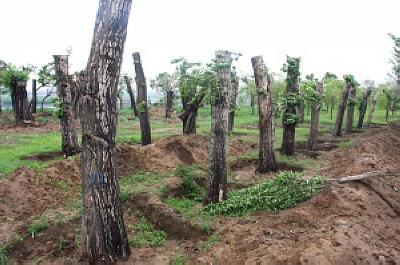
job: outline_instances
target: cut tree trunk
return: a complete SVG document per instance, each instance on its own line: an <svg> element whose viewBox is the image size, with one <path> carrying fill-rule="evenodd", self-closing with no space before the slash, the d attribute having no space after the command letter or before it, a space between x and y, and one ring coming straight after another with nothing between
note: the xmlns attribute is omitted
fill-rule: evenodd
<svg viewBox="0 0 400 265"><path fill-rule="evenodd" d="M287 119L296 115L296 105L288 104L287 105L284 112L282 116L283 134L281 153L288 156L293 156L295 149L295 137L296 121L287 122ZM287 72L287 79L291 80L286 84L286 97L293 95L298 93L299 89L298 90L299 84L299 78L297 74L290 71ZM297 63L299 64L299 58Z"/></svg>
<svg viewBox="0 0 400 265"><path fill-rule="evenodd" d="M207 189L204 204L215 203L227 198L227 137L228 121L229 99L228 99L232 84L231 83L231 53L228 51L218 51L216 54L216 62L224 62L217 66L217 71L219 82L219 86L217 86L215 93L211 93L216 96L212 98L211 107L211 142L209 164L209 174L207 184Z"/></svg>
<svg viewBox="0 0 400 265"><path fill-rule="evenodd" d="M365 93L364 91L363 97L363 101L360 109L359 118L357 126L357 128L361 129L362 128L364 119L368 104L368 99L371 94L371 90L369 87Z"/></svg>
<svg viewBox="0 0 400 265"><path fill-rule="evenodd" d="M368 117L367 123L367 127L370 127L372 120L373 115L376 105L378 99L380 94L380 91L377 91L372 102L370 111Z"/></svg>
<svg viewBox="0 0 400 265"><path fill-rule="evenodd" d="M37 81L38 80L34 79L32 81L32 92L31 109L31 113L34 114L36 113L37 101Z"/></svg>
<svg viewBox="0 0 400 265"><path fill-rule="evenodd" d="M252 115L255 115L255 92L251 92L250 97L250 104L252 112Z"/></svg>
<svg viewBox="0 0 400 265"><path fill-rule="evenodd" d="M251 59L254 72L255 81L256 87L259 91L258 95L259 123L259 157L257 170L259 173L274 172L277 170L277 166L275 154L275 115L274 108L272 104L272 86L270 78L267 74L263 73L263 69L266 69L262 56L256 56Z"/></svg>
<svg viewBox="0 0 400 265"><path fill-rule="evenodd" d="M385 118L386 123L388 120L389 113L392 106L392 102L388 97L387 102L386 111Z"/></svg>
<svg viewBox="0 0 400 265"><path fill-rule="evenodd" d="M333 119L333 112L335 104L335 97L333 96L331 96L331 106L330 117L332 121Z"/></svg>
<svg viewBox="0 0 400 265"><path fill-rule="evenodd" d="M228 131L231 132L233 131L234 125L234 121L236 110L237 105L236 103L239 86L239 79L236 75L232 81L232 90L230 93L229 104L229 108L228 127Z"/></svg>
<svg viewBox="0 0 400 265"><path fill-rule="evenodd" d="M0 115L2 112L2 103L1 92L0 95Z"/></svg>
<svg viewBox="0 0 400 265"><path fill-rule="evenodd" d="M130 98L131 104L131 109L133 110L134 114L134 116L139 117L139 112L137 108L135 98L131 84L130 79L126 76L124 76L124 80L127 86L127 90Z"/></svg>
<svg viewBox="0 0 400 265"><path fill-rule="evenodd" d="M26 86L26 82L16 81L18 80L12 80L12 93L15 116L16 123L17 122L22 122L27 119L28 109L28 102Z"/></svg>
<svg viewBox="0 0 400 265"><path fill-rule="evenodd" d="M147 86L145 77L139 52L135 52L137 53L133 53L133 57L135 68L136 77L135 78L137 86L138 94L138 104L141 133L141 145L147 145L151 143L151 133L150 124L147 105Z"/></svg>
<svg viewBox="0 0 400 265"><path fill-rule="evenodd" d="M356 87L351 87L349 94L349 99L350 101L348 105L347 115L346 124L346 133L351 133L352 131L354 116L355 103L356 91Z"/></svg>
<svg viewBox="0 0 400 265"><path fill-rule="evenodd" d="M79 152L79 148L77 138L76 127L75 129L74 119L75 113L73 108L72 101L71 86L68 81L69 78L68 73L68 55L54 55L56 80L57 80L56 85L58 87L59 95L62 105L62 114L60 118L61 123L62 143L62 151L65 157L72 156Z"/></svg>
<svg viewBox="0 0 400 265"><path fill-rule="evenodd" d="M304 123L305 107L304 100L302 99L300 100L299 101L298 111L299 119L299 123ZM302 91L300 91L301 98L303 96Z"/></svg>
<svg viewBox="0 0 400 265"><path fill-rule="evenodd" d="M165 116L166 118L170 118L172 117L172 113L173 97L173 93L172 89L170 89L166 91L166 109Z"/></svg>
<svg viewBox="0 0 400 265"><path fill-rule="evenodd" d="M87 76L87 84L83 84L82 96L80 98L80 117L82 128L82 141L83 145L82 160L83 199L84 206L82 216L82 260L90 264L111 264L119 260L126 259L131 254L123 219L122 204L120 198L119 179L116 172L116 131L117 123L116 96L124 47L127 31L127 27L132 1L128 0L115 1L111 0L100 0L89 59L86 70Z"/></svg>
<svg viewBox="0 0 400 265"><path fill-rule="evenodd" d="M202 87L198 93L198 96L196 96L196 90L193 88L183 95L181 94L183 110L179 117L182 121L183 125L183 134L189 134L196 133L196 119L198 114L198 110L201 106L204 98L206 94L206 89Z"/></svg>
<svg viewBox="0 0 400 265"><path fill-rule="evenodd" d="M344 115L347 103L347 100L350 88L352 87L351 82L347 81L346 81L339 104L338 109L337 117L336 118L335 127L332 134L334 136L341 136L342 134L342 128Z"/></svg>
<svg viewBox="0 0 400 265"><path fill-rule="evenodd" d="M310 133L309 138L307 142L307 149L312 151L316 151L316 147L318 132L318 127L319 121L320 111L323 105L321 101L314 101L312 104L311 109L312 107L311 114L311 120ZM318 82L316 88L316 92L319 96L319 98L322 98L323 94L323 84L322 82Z"/></svg>

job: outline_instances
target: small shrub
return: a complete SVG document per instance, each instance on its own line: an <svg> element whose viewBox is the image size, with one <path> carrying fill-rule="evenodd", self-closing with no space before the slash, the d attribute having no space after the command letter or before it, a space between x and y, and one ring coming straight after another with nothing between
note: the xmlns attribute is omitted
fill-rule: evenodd
<svg viewBox="0 0 400 265"><path fill-rule="evenodd" d="M41 232L45 229L49 227L49 222L47 216L44 214L42 214L39 218L33 221L32 223L28 225L27 231L32 234L32 238L33 237L36 235L40 235Z"/></svg>
<svg viewBox="0 0 400 265"><path fill-rule="evenodd" d="M171 260L170 265L180 265L185 264L189 261L189 257L187 255L183 255L179 254L175 256L175 258Z"/></svg>

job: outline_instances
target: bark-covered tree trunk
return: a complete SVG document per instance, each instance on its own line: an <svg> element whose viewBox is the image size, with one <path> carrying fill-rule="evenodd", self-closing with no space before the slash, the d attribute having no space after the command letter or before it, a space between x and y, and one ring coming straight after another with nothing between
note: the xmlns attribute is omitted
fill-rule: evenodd
<svg viewBox="0 0 400 265"><path fill-rule="evenodd" d="M368 99L371 94L371 90L369 87L365 93L364 91L363 97L363 101L360 109L359 118L357 126L357 128L361 129L362 128L364 119L368 104Z"/></svg>
<svg viewBox="0 0 400 265"><path fill-rule="evenodd" d="M165 117L167 118L171 118L172 114L173 97L173 93L172 89L169 88L166 92L166 108Z"/></svg>
<svg viewBox="0 0 400 265"><path fill-rule="evenodd" d="M229 108L228 127L228 131L231 132L233 131L234 126L234 122L235 114L237 110L236 108L237 106L236 99L237 101L237 96L239 88L239 78L236 76L235 76L232 81L232 90L230 93L229 104Z"/></svg>
<svg viewBox="0 0 400 265"><path fill-rule="evenodd" d="M34 79L32 81L32 92L31 109L31 113L34 114L36 113L37 101L37 81L38 80Z"/></svg>
<svg viewBox="0 0 400 265"><path fill-rule="evenodd" d="M262 56L256 56L251 59L254 72L256 88L258 89L259 127L259 158L257 171L260 173L275 172L277 168L275 153L275 114L272 102L272 84L270 78L264 70L266 68Z"/></svg>
<svg viewBox="0 0 400 265"><path fill-rule="evenodd" d="M79 152L79 149L76 130L74 122L74 110L72 105L72 101L71 86L69 85L68 66L68 55L54 55L55 65L55 72L57 81L56 86L58 87L59 95L62 105L62 114L60 118L61 123L62 143L62 151L65 157L74 155Z"/></svg>
<svg viewBox="0 0 400 265"><path fill-rule="evenodd" d="M251 92L250 97L250 104L252 112L252 115L256 114L255 113L255 92Z"/></svg>
<svg viewBox="0 0 400 265"><path fill-rule="evenodd" d="M333 112L335 104L335 97L333 96L331 96L331 106L330 117L332 121L333 119Z"/></svg>
<svg viewBox="0 0 400 265"><path fill-rule="evenodd" d="M82 96L80 98L80 117L82 128L82 139L83 145L82 162L83 195L82 232L82 259L87 261L91 264L110 264L118 260L125 259L131 254L124 224L118 177L116 171L116 131L117 123L116 96L124 47L127 31L127 27L132 0L115 1L111 0L100 0L95 26L91 50L87 66L87 84L83 84Z"/></svg>
<svg viewBox="0 0 400 265"><path fill-rule="evenodd" d="M0 115L2 112L2 104L1 91L0 94Z"/></svg>
<svg viewBox="0 0 400 265"><path fill-rule="evenodd" d="M354 111L356 103L355 104L356 91L356 87L352 86L349 93L349 100L347 113L346 126L346 133L351 133L352 131L354 116Z"/></svg>
<svg viewBox="0 0 400 265"><path fill-rule="evenodd" d="M151 132L148 112L147 103L147 86L145 77L139 52L135 52L137 53L133 53L133 57L135 68L136 77L135 78L137 86L138 94L138 104L141 133L141 141L142 145L147 145L151 143Z"/></svg>
<svg viewBox="0 0 400 265"><path fill-rule="evenodd" d="M299 119L299 123L304 123L305 105L303 98L302 100L303 95L302 91L300 92L301 98L299 101L298 111Z"/></svg>
<svg viewBox="0 0 400 265"><path fill-rule="evenodd" d="M130 98L131 104L131 109L133 110L134 114L134 116L139 117L139 112L137 108L135 98L131 84L130 79L129 80L128 76L124 76L124 80L127 86L127 90Z"/></svg>
<svg viewBox="0 0 400 265"><path fill-rule="evenodd" d="M229 100L229 92L231 89L231 53L227 51L218 51L216 54L216 61L219 62L217 69L219 84L216 91L212 92L211 112L211 142L209 164L209 174L207 184L207 189L204 203L206 204L219 202L223 199L227 198L227 150L228 146L227 137L228 122Z"/></svg>
<svg viewBox="0 0 400 265"><path fill-rule="evenodd" d="M388 119L388 118L390 110L392 106L392 102L387 94L387 103L386 110L385 119L387 123Z"/></svg>
<svg viewBox="0 0 400 265"><path fill-rule="evenodd" d="M367 123L367 127L370 127L372 120L373 115L376 105L378 99L380 94L380 91L377 91L375 95L373 100L372 101L371 107L368 117Z"/></svg>
<svg viewBox="0 0 400 265"><path fill-rule="evenodd" d="M119 102L119 109L122 110L123 108L123 94L122 94L118 96Z"/></svg>
<svg viewBox="0 0 400 265"><path fill-rule="evenodd" d="M342 128L344 115L347 103L347 100L350 88L351 88L351 82L347 81L345 81L345 84L339 104L338 109L335 125L335 127L332 134L334 136L341 136L342 134Z"/></svg>
<svg viewBox="0 0 400 265"><path fill-rule="evenodd" d="M312 103L311 110L311 120L310 133L309 138L307 142L307 148L312 151L316 150L316 146L318 134L318 128L320 111L322 107L322 101L318 100L320 101L315 101ZM322 99L323 91L323 84L322 82L318 82L316 88L316 92L319 96L318 98Z"/></svg>
<svg viewBox="0 0 400 265"><path fill-rule="evenodd" d="M287 99L287 105L282 117L283 131L283 135L281 153L285 155L290 156L294 155L295 143L295 136L296 122L297 124L296 117L296 112L297 102L293 104ZM295 65L292 66L288 69L287 74L286 97L294 97L298 93L299 81L299 73L298 71L300 62L300 58L292 58Z"/></svg>
<svg viewBox="0 0 400 265"><path fill-rule="evenodd" d="M183 110L179 117L182 121L183 125L183 134L189 134L196 133L196 119L198 114L198 110L201 106L203 100L206 94L206 90L202 87L198 93L198 96L196 96L196 90L193 88L186 92L184 96L181 92Z"/></svg>
<svg viewBox="0 0 400 265"><path fill-rule="evenodd" d="M28 109L28 102L26 86L26 82L16 81L18 80L12 80L12 91L11 93L12 95L16 122L21 122L27 119Z"/></svg>

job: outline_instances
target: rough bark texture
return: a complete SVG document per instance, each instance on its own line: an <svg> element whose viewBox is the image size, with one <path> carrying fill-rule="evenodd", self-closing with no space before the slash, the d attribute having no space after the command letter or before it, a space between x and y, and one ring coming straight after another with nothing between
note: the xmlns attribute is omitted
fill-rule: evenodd
<svg viewBox="0 0 400 265"><path fill-rule="evenodd" d="M166 92L166 108L165 117L167 118L171 118L172 114L173 97L173 92L171 88L168 88Z"/></svg>
<svg viewBox="0 0 400 265"><path fill-rule="evenodd" d="M119 109L122 110L123 108L123 94L122 94L118 96L119 104Z"/></svg>
<svg viewBox="0 0 400 265"><path fill-rule="evenodd" d="M141 61L140 54L137 52L133 53L133 57L135 68L136 77L135 78L137 86L138 96L138 104L141 133L141 141L142 145L147 145L151 143L151 132L148 112L147 103L147 85Z"/></svg>
<svg viewBox="0 0 400 265"><path fill-rule="evenodd" d="M228 126L229 96L229 92L231 89L231 53L227 51L220 51L216 52L216 61L221 63L217 68L219 83L219 87L215 88L218 90L212 92L211 112L211 141L209 165L209 172L206 195L204 202L206 204L218 202L227 197L227 132Z"/></svg>
<svg viewBox="0 0 400 265"><path fill-rule="evenodd" d="M127 86L127 90L130 98L131 104L131 109L133 110L134 114L134 116L139 117L139 112L137 108L135 98L131 84L130 79L126 76L124 76L124 80Z"/></svg>
<svg viewBox="0 0 400 265"><path fill-rule="evenodd" d="M1 92L0 95L0 115L2 112L2 103Z"/></svg>
<svg viewBox="0 0 400 265"><path fill-rule="evenodd" d="M203 88L198 92L199 96L196 97L196 90L197 89L193 88L188 91L184 95L181 93L182 100L183 110L179 117L182 121L183 125L183 133L185 134L189 134L196 133L196 119L198 114L198 110L201 106L203 100L206 94L206 90Z"/></svg>
<svg viewBox="0 0 400 265"><path fill-rule="evenodd" d="M284 155L290 156L294 155L295 147L295 136L296 122L290 123L285 122L286 118L291 115L296 115L296 106L288 104L282 116L283 134L281 153ZM297 74L292 72L291 70L288 70L287 76L287 80L291 80L286 84L286 97L298 93L299 82L299 78Z"/></svg>
<svg viewBox="0 0 400 265"><path fill-rule="evenodd" d="M299 119L299 123L304 123L305 107L305 105L304 100L300 100L299 102L298 111ZM300 93L302 95L303 95L301 90Z"/></svg>
<svg viewBox="0 0 400 265"><path fill-rule="evenodd" d="M372 101L371 107L368 117L367 123L367 127L370 127L372 120L373 115L376 105L378 99L380 94L380 91L377 91L375 95L373 100Z"/></svg>
<svg viewBox="0 0 400 265"><path fill-rule="evenodd" d="M322 101L316 101L312 103L311 108L311 122L309 140L308 138L307 147L308 149L313 151L316 150L316 146L318 133L318 128L320 111L322 107ZM319 96L320 99L322 99L323 91L323 84L322 82L318 82L316 88L316 92Z"/></svg>
<svg viewBox="0 0 400 265"><path fill-rule="evenodd" d="M13 103L13 107L15 115L15 118L16 122L21 122L27 119L28 111L29 113L28 106L28 102L26 86L26 82L16 81L18 80L11 80L12 84L11 86L12 88L11 95Z"/></svg>
<svg viewBox="0 0 400 265"><path fill-rule="evenodd" d="M236 111L237 103L236 103L239 87L239 79L236 75L232 81L232 91L230 92L229 103L229 108L228 127L228 131L232 132L234 127L234 120Z"/></svg>
<svg viewBox="0 0 400 265"><path fill-rule="evenodd" d="M347 115L346 124L346 131L347 133L351 133L352 131L354 116L355 102L356 92L356 88L352 86L349 93L349 97L350 101L348 105Z"/></svg>
<svg viewBox="0 0 400 265"><path fill-rule="evenodd" d="M333 119L333 112L335 104L335 96L331 96L331 106L330 117L332 121Z"/></svg>
<svg viewBox="0 0 400 265"><path fill-rule="evenodd" d="M34 79L32 81L32 92L31 109L31 113L34 114L36 113L37 101L37 81L38 80Z"/></svg>
<svg viewBox="0 0 400 265"><path fill-rule="evenodd" d="M361 129L363 125L364 119L368 104L368 99L371 94L371 90L369 87L366 92L363 93L363 101L360 109L359 118L357 126L357 128Z"/></svg>
<svg viewBox="0 0 400 265"><path fill-rule="evenodd" d="M132 0L100 0L95 26L91 50L86 71L86 84L82 84L83 88L81 97L80 116L82 128L82 139L83 143L82 162L83 196L82 231L82 259L92 264L109 264L122 259L126 259L130 254L130 250L123 220L122 205L120 199L119 181L116 172L116 127L117 123L116 96L125 40L127 33L127 27Z"/></svg>
<svg viewBox="0 0 400 265"><path fill-rule="evenodd" d="M254 72L255 81L256 87L259 91L258 95L259 123L259 158L257 171L260 173L273 172L277 171L277 166L275 154L275 114L272 102L272 85L269 76L266 76L262 71L265 67L262 56L256 56L251 59Z"/></svg>
<svg viewBox="0 0 400 265"><path fill-rule="evenodd" d="M352 82L346 81L339 104L338 109L335 125L335 127L332 134L334 136L341 136L342 134L342 128L344 115L347 103L347 100L350 88L351 88L351 83Z"/></svg>
<svg viewBox="0 0 400 265"><path fill-rule="evenodd" d="M76 130L74 122L74 111L72 103L71 85L69 85L68 78L69 80L68 71L68 55L54 55L55 65L56 81L57 79L56 86L58 87L59 95L60 99L62 103L62 114L60 118L61 123L62 143L62 151L65 157L74 155L79 152L79 149Z"/></svg>

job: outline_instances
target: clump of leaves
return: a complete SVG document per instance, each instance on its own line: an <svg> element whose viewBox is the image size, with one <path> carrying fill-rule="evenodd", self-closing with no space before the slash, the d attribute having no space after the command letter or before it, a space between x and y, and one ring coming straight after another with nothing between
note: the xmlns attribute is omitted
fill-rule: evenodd
<svg viewBox="0 0 400 265"><path fill-rule="evenodd" d="M51 97L50 99L52 103L54 108L53 113L54 116L60 119L62 117L63 113L63 105L62 101L59 97L53 96L55 97Z"/></svg>
<svg viewBox="0 0 400 265"><path fill-rule="evenodd" d="M32 238L33 237L36 235L40 235L41 232L45 229L49 227L49 222L47 216L44 214L43 214L37 219L32 221L28 226L27 231L32 234Z"/></svg>
<svg viewBox="0 0 400 265"><path fill-rule="evenodd" d="M199 185L197 183L194 178L193 170L191 167L187 167L180 165L178 165L175 169L174 173L178 176L182 177L183 181L182 185L184 192L186 198L197 201L202 201L205 191L205 189Z"/></svg>
<svg viewBox="0 0 400 265"><path fill-rule="evenodd" d="M321 177L316 177L305 179L302 173L298 173L289 171L279 173L274 179L266 180L252 187L230 192L228 199L215 204L211 204L204 207L203 211L207 212L212 215L224 215L241 216L254 211L264 210L275 211L293 207L302 202L307 200L317 193L321 191L325 180Z"/></svg>
<svg viewBox="0 0 400 265"><path fill-rule="evenodd" d="M139 223L135 226L133 228L135 233L134 235L129 237L128 240L129 240L129 244L134 247L139 247L144 245L155 246L162 246L164 243L166 239L167 235L165 231L154 229L156 228L143 217L141 217Z"/></svg>

